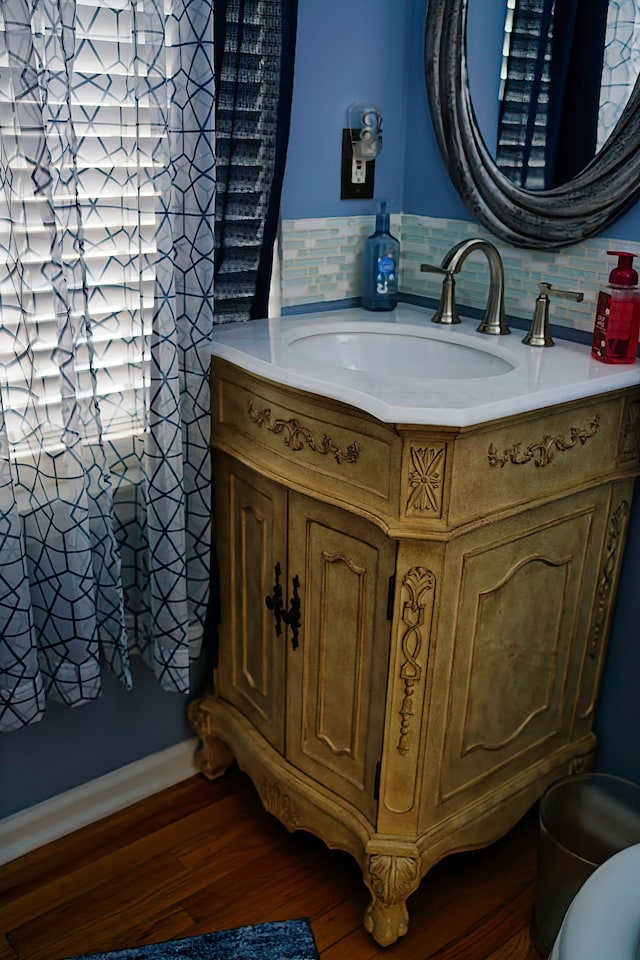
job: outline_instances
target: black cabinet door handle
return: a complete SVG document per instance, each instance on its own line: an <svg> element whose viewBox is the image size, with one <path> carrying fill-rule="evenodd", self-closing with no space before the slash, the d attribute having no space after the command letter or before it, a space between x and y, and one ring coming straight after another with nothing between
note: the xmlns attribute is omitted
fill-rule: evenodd
<svg viewBox="0 0 640 960"><path fill-rule="evenodd" d="M290 627L292 649L295 650L299 647L299 639L301 623L301 602L299 592L299 577L295 575L292 580L293 593L290 602L290 609L287 611L282 611L282 618L286 624Z"/></svg>

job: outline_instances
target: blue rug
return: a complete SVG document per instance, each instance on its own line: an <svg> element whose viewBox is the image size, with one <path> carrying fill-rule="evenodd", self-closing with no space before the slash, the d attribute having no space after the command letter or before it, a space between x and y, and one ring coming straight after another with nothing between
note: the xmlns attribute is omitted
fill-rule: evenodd
<svg viewBox="0 0 640 960"><path fill-rule="evenodd" d="M266 923L200 935L195 937L113 951L83 955L68 960L320 960L311 928L307 918L287 921Z"/></svg>

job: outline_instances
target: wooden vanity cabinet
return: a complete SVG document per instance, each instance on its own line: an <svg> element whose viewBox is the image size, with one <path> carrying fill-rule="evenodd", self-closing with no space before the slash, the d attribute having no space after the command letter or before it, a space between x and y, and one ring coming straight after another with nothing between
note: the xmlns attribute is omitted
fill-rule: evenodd
<svg viewBox="0 0 640 960"><path fill-rule="evenodd" d="M640 390L629 390L465 428L384 424L346 405L261 380L223 361L213 359L215 520L221 592L219 659L213 693L190 705L190 720L201 741L196 763L207 776L221 775L234 757L255 783L265 807L291 829L305 829L357 857L372 898L363 922L378 942L388 946L408 929L406 901L430 866L451 852L492 842L511 828L556 777L589 766L595 746L592 723L635 477L640 471Z"/></svg>

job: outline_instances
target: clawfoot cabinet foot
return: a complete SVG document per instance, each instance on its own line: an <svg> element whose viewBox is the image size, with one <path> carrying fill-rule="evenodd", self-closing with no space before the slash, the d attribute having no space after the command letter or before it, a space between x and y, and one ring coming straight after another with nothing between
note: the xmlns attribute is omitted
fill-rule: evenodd
<svg viewBox="0 0 640 960"><path fill-rule="evenodd" d="M364 879L372 894L372 900L365 912L364 925L367 930L381 946L389 946L406 933L408 928L408 913L405 900L417 889L420 881L419 860L411 857L374 854L369 856L364 869Z"/></svg>
<svg viewBox="0 0 640 960"><path fill-rule="evenodd" d="M195 766L209 779L215 779L223 775L233 761L233 756L226 744L215 736L212 726L209 704L214 701L206 696L198 700L191 702L188 706L187 714L189 723L201 741L194 757Z"/></svg>

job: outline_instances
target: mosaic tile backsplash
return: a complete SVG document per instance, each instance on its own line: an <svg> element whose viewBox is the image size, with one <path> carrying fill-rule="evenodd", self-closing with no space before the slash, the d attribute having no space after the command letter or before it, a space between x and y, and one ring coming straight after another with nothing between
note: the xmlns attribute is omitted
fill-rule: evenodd
<svg viewBox="0 0 640 960"><path fill-rule="evenodd" d="M401 248L400 291L405 294L438 298L442 284L438 276L419 272L422 262L439 265L445 253L457 242L472 237L485 237L497 246L503 258L505 274L505 308L508 315L530 320L541 280L561 289L581 291L585 297L582 302L559 299L551 300L550 317L552 323L587 332L592 331L598 290L607 278L613 263L606 250L627 249L640 253L640 245L599 236L555 252L525 250L502 243L481 226L467 221L438 219L408 214L396 214L391 216L391 232L400 240ZM362 254L365 239L374 231L375 216L361 217L321 218L282 221L280 251L281 275L281 302L283 308L355 298L361 295ZM483 255L473 253L455 278L458 305L485 308L488 283L488 265Z"/></svg>

